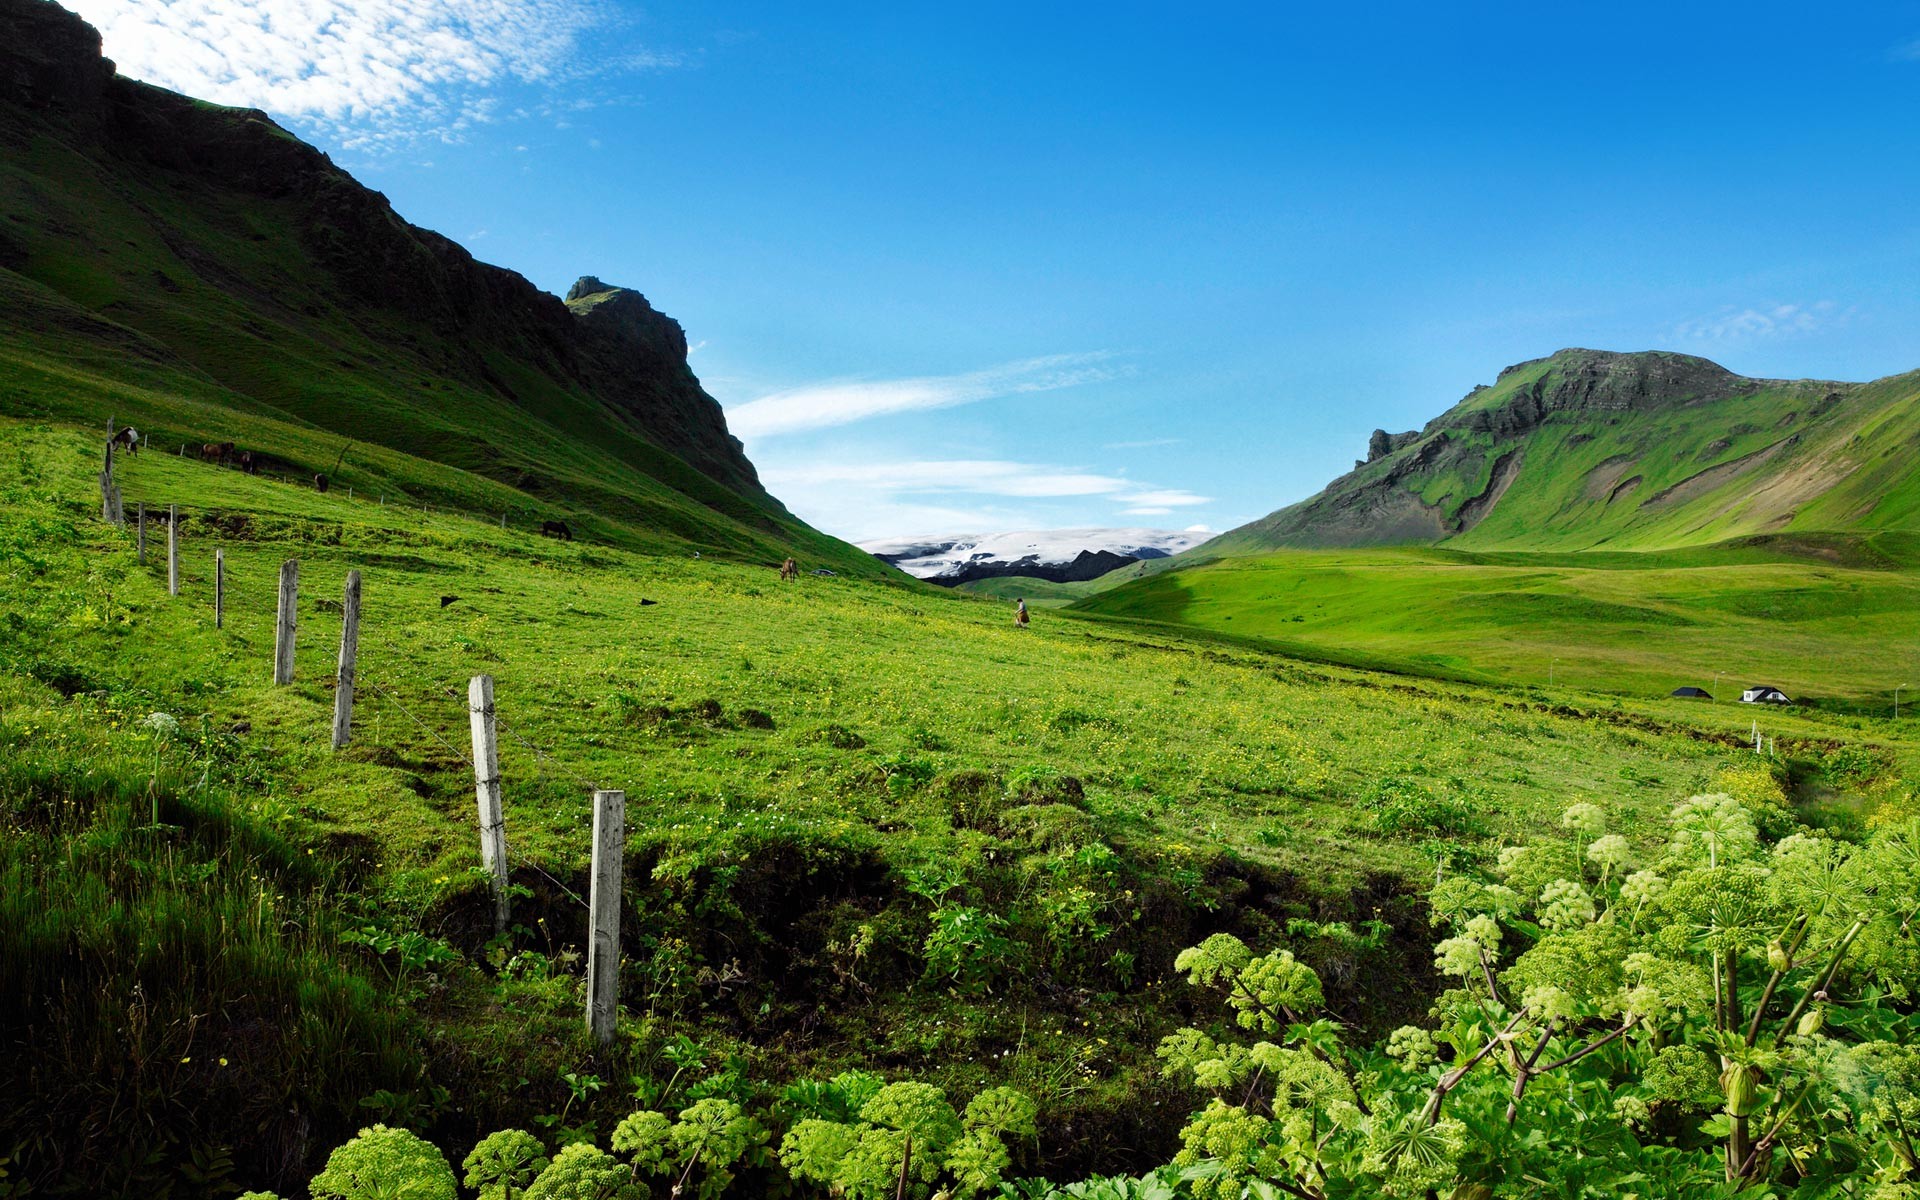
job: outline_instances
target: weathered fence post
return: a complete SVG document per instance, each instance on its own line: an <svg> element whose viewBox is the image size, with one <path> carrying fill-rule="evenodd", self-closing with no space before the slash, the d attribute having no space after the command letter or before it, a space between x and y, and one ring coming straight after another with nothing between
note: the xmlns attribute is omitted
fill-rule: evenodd
<svg viewBox="0 0 1920 1200"><path fill-rule="evenodd" d="M483 674L472 677L469 690L470 719L479 819L481 857L483 866L491 874L495 903L495 933L505 933L509 914L508 873L502 798L502 783L499 770L493 680L490 675Z"/></svg>
<svg viewBox="0 0 1920 1200"><path fill-rule="evenodd" d="M112 477L113 467L113 452L115 432L115 422L110 418L107 423L107 438L104 451L104 463L99 478L102 496L103 519L110 522L114 520L113 487Z"/></svg>
<svg viewBox="0 0 1920 1200"><path fill-rule="evenodd" d="M215 565L215 592L214 601L216 630L223 628L224 606L224 549L217 549Z"/></svg>
<svg viewBox="0 0 1920 1200"><path fill-rule="evenodd" d="M293 681L296 624L297 620L298 560L285 561L280 570L275 642L274 674L273 680L276 685L287 685Z"/></svg>
<svg viewBox="0 0 1920 1200"><path fill-rule="evenodd" d="M168 590L170 595L179 596L179 591L178 510L177 505L169 504L167 545L168 565Z"/></svg>
<svg viewBox="0 0 1920 1200"><path fill-rule="evenodd" d="M332 744L336 751L348 745L351 729L361 592L361 577L358 570L350 570L346 579L343 601L343 625L337 669Z"/></svg>
<svg viewBox="0 0 1920 1200"><path fill-rule="evenodd" d="M144 513L144 502L137 502L137 545L138 563L144 567L146 561L146 525Z"/></svg>
<svg viewBox="0 0 1920 1200"><path fill-rule="evenodd" d="M587 969L588 978L586 1023L597 1044L611 1045L616 1033L620 955L621 888L625 834L624 821L625 793L619 790L596 790L594 794L593 842L590 893L590 935Z"/></svg>

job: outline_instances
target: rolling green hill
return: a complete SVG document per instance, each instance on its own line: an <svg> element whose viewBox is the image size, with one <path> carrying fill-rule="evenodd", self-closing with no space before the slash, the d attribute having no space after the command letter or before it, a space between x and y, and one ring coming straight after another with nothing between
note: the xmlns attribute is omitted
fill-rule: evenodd
<svg viewBox="0 0 1920 1200"><path fill-rule="evenodd" d="M269 473L302 478L326 472L337 486L531 521L563 517L601 537L778 562L786 554L878 577L886 569L852 548L807 528L765 492L714 402L687 367L684 333L637 293L584 277L564 303L511 272L483 264L445 237L409 225L380 197L257 112L218 107L116 76L90 26L46 0L0 3L0 412L135 425L161 450L228 441L261 457Z"/></svg>
<svg viewBox="0 0 1920 1200"><path fill-rule="evenodd" d="M1920 371L1865 384L1746 379L1702 359L1667 353L1616 354L1565 349L1550 357L1510 367L1420 431L1397 435L1375 432L1367 460L1315 496L1229 532L1180 556L1185 562L1279 548L1443 543L1465 549L1622 550L1704 545L1756 534L1920 529Z"/></svg>

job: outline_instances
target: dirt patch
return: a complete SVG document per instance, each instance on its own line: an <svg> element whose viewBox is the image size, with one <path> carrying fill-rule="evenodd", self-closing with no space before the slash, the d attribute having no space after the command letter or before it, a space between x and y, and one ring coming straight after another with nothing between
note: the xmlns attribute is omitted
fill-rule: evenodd
<svg viewBox="0 0 1920 1200"><path fill-rule="evenodd" d="M1596 501L1604 499L1610 502L1616 487L1636 459L1629 455L1618 455L1602 461L1588 473L1583 489L1585 500Z"/></svg>
<svg viewBox="0 0 1920 1200"><path fill-rule="evenodd" d="M1481 520L1495 507L1518 476L1523 464L1523 453L1517 449L1500 456L1493 465L1487 488L1479 495L1463 503L1457 513L1456 527L1463 530L1470 528Z"/></svg>
<svg viewBox="0 0 1920 1200"><path fill-rule="evenodd" d="M1643 481L1642 476L1636 475L1621 482L1610 491L1606 498L1606 502L1609 506L1615 501L1630 495L1638 489Z"/></svg>
<svg viewBox="0 0 1920 1200"><path fill-rule="evenodd" d="M1771 446L1697 473L1655 494L1645 502L1645 507L1656 508L1682 504L1713 491L1750 468L1759 466L1769 459L1782 447L1777 443Z"/></svg>

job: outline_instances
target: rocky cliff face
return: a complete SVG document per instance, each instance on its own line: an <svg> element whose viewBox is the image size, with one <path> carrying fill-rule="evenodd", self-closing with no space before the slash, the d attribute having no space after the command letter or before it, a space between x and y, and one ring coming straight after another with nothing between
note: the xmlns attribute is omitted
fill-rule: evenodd
<svg viewBox="0 0 1920 1200"><path fill-rule="evenodd" d="M731 491L762 501L768 500L738 441L728 435L721 410L688 368L685 334L636 292L609 287L566 304L512 271L482 263L448 238L403 221L382 194L367 188L259 112L209 105L116 75L93 28L48 0L0 0L0 120L11 105L25 134L54 129L65 143L95 157L106 171L159 168L216 189L289 203L295 212L301 247L335 282L331 291L355 322L379 322L383 313L429 329L445 347L431 367L524 407L533 404L494 363L507 356L570 392L593 397L635 432ZM230 263L208 262L201 274L241 290L271 287Z"/></svg>
<svg viewBox="0 0 1920 1200"><path fill-rule="evenodd" d="M1653 352L1625 354L1570 348L1544 359L1515 364L1500 372L1502 381L1549 366L1523 385L1509 389L1485 389L1500 396L1495 404L1473 404L1481 389L1422 429L1423 436L1451 428L1511 437L1537 427L1552 413L1643 411L1722 399L1758 389L1761 382L1742 378L1705 359L1673 353Z"/></svg>

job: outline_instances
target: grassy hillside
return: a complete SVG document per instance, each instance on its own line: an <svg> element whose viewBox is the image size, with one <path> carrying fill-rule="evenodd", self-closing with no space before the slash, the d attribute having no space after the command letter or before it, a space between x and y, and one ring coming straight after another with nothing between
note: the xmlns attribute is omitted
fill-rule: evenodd
<svg viewBox="0 0 1920 1200"><path fill-rule="evenodd" d="M1437 543L1479 550L1626 550L1708 545L1740 536L1920 529L1920 372L1865 385L1743 379L1703 360L1668 354L1617 355L1574 350L1511 368L1415 434L1375 438L1380 454L1313 497L1188 551L1186 561L1288 547Z"/></svg>
<svg viewBox="0 0 1920 1200"><path fill-rule="evenodd" d="M1760 766L1796 786L1809 815L1850 828L1914 774L1913 747L1884 726L1798 713L1767 714L1778 762L1740 750L1748 713L1685 706L1589 707L1568 691L1529 695L1301 665L1248 644L1042 613L1017 632L1001 604L838 577L781 585L770 568L547 540L484 520L399 509L155 454L122 465L128 504L185 501L183 595L167 597L157 548L138 566L131 535L94 519L95 436L56 425L0 423L0 739L6 746L0 902L11 906L8 980L99 979L99 1002L47 1007L8 1032L6 1134L16 1178L84 1180L96 1194L186 1182L213 1161L244 1185L303 1179L316 1154L371 1116L415 1126L454 1146L486 1127L611 1124L635 1095L732 1094L857 1064L970 1089L1007 1080L1039 1095L1050 1122L1016 1167L1062 1175L1163 1161L1185 1110L1161 1081L1151 1047L1180 1020L1171 955L1214 929L1289 947L1321 969L1343 1019L1380 1030L1423 1008L1432 986L1416 881L1489 861L1497 845L1551 825L1570 796L1594 799L1649 845L1673 800ZM609 1053L583 1043L577 1014L589 787L625 786L630 802L625 1039ZM497 677L517 932L494 943L477 866L462 688L476 671ZM338 589L349 567L366 577L355 744L327 751ZM274 574L288 556L302 562L297 683L268 687ZM227 625L212 628L210 570L216 547L228 560ZM130 1133L103 1098L138 1087L148 1122ZM130 1026L102 1015L143 995L147 1016ZM45 894L118 897L117 904L35 905Z"/></svg>
<svg viewBox="0 0 1920 1200"><path fill-rule="evenodd" d="M1765 538L1663 553L1534 554L1429 548L1273 552L1145 577L1092 595L1075 605L1084 612L1202 628L1261 641L1295 653L1391 669L1525 685L1549 682L1652 699L1682 685L1702 686L1729 700L1748 684L1771 683L1800 698L1887 716L1895 685L1920 681L1920 640L1911 618L1920 606L1920 536L1889 533L1856 538Z"/></svg>
<svg viewBox="0 0 1920 1200"><path fill-rule="evenodd" d="M787 553L874 575L869 558L802 525L762 490L718 411L686 366L684 335L636 293L602 285L572 308L433 233L408 225L380 198L256 112L221 108L109 75L90 30L57 7L35 2L0 9L9 77L0 104L0 412L135 425L163 450L226 441L262 456L270 473L305 479L325 471L339 487L538 520L564 517L606 536L777 562Z"/></svg>

